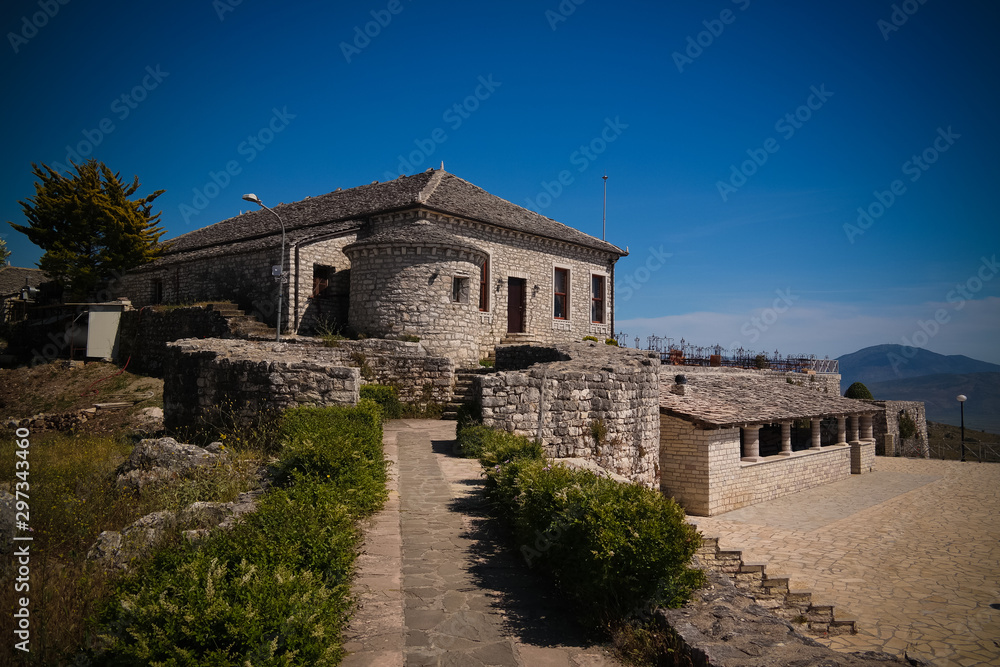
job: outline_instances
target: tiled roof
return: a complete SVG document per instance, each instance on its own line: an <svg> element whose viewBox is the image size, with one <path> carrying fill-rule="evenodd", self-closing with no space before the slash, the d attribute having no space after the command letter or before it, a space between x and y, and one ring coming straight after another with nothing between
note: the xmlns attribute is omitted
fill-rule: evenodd
<svg viewBox="0 0 1000 667"><path fill-rule="evenodd" d="M287 231L300 230L314 232L319 225L344 231L359 227L363 220L376 214L420 207L513 230L571 243L623 256L627 253L618 247L495 196L444 170L430 170L411 176L402 176L392 181L370 184L272 207L281 217ZM218 254L221 246L250 243L249 248L268 247L280 242L280 224L270 212L260 208L182 235L169 241L172 245L165 256L154 263L156 267L170 263L184 252L184 259ZM223 252L238 251L233 246Z"/></svg>
<svg viewBox="0 0 1000 667"><path fill-rule="evenodd" d="M780 384L752 373L739 373L697 374L686 374L685 396L680 396L669 392L673 384L673 376L661 375L660 392L660 404L661 412L710 428L731 427L747 424L762 424L795 419L828 417L879 412L879 408L865 402L821 393L815 390L790 384Z"/></svg>
<svg viewBox="0 0 1000 667"><path fill-rule="evenodd" d="M9 296L15 294L19 294L21 289L25 286L26 278L28 286L37 287L48 278L41 269L9 266L0 268L0 296Z"/></svg>

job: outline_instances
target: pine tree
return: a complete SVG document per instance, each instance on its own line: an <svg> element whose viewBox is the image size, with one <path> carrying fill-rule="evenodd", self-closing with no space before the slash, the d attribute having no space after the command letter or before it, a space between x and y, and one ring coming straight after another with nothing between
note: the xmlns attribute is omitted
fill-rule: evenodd
<svg viewBox="0 0 1000 667"><path fill-rule="evenodd" d="M7 248L6 241L0 238L0 267L6 266L11 253Z"/></svg>
<svg viewBox="0 0 1000 667"><path fill-rule="evenodd" d="M156 225L161 213L150 215L151 203L165 191L160 189L145 197L129 200L140 187L137 175L128 186L102 162L92 159L81 165L73 164L76 174L64 175L44 164L31 166L35 179L35 196L19 202L29 225L9 224L45 251L37 265L57 284L68 289L68 295L75 299L86 298L103 280L155 259L165 251L166 246L158 242L164 231Z"/></svg>

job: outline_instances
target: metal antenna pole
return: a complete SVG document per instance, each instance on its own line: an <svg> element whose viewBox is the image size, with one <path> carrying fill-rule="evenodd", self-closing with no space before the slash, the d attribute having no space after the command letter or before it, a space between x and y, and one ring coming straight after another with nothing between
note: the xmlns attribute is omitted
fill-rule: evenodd
<svg viewBox="0 0 1000 667"><path fill-rule="evenodd" d="M606 172L603 177L604 183L604 202L602 224L602 240L606 240L606 220L607 198L607 181L608 177Z"/></svg>

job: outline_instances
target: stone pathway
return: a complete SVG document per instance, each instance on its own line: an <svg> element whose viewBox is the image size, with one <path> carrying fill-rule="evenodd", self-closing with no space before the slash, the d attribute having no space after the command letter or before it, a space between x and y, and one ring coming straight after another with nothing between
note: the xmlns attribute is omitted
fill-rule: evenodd
<svg viewBox="0 0 1000 667"><path fill-rule="evenodd" d="M719 536L724 546L743 550L744 560L766 562L769 576L791 576L793 587L812 590L814 601L835 605L839 616L845 611L858 619L859 633L819 640L835 649L847 651L878 650L918 658L939 666L1000 665L1000 464L877 457L875 472L710 518L689 517L705 535Z"/></svg>
<svg viewBox="0 0 1000 667"><path fill-rule="evenodd" d="M594 645L570 619L572 612L551 595L548 584L531 574L509 550L482 508L478 462L452 456L455 422L398 419L386 425L384 442L387 457L393 461L389 502L369 528L354 590L360 604L347 633L345 667L449 666L608 667L619 665L600 646Z"/></svg>

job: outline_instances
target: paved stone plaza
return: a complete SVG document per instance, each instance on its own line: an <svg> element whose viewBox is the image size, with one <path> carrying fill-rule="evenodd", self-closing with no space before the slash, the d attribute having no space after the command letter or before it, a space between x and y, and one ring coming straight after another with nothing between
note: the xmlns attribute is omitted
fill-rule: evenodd
<svg viewBox="0 0 1000 667"><path fill-rule="evenodd" d="M744 560L766 562L768 576L789 575L794 587L812 590L814 601L836 605L838 618L845 611L857 619L859 632L820 640L838 650L878 650L918 658L939 666L1000 665L1000 610L989 605L1000 604L1000 468L998 464L878 457L874 472L710 518L690 517L706 536L720 536L720 545L744 551Z"/></svg>

